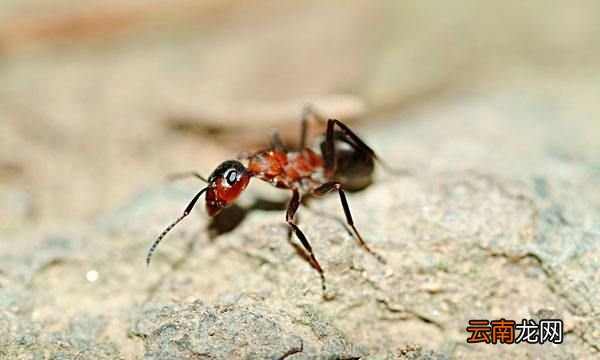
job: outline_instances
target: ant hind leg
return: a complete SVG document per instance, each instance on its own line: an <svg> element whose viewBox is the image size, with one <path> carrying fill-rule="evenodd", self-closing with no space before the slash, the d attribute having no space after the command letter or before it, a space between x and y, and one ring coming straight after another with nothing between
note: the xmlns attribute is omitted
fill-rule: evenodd
<svg viewBox="0 0 600 360"><path fill-rule="evenodd" d="M312 193L318 196L322 196L333 190L337 191L339 195L346 219L347 224L351 227L361 247L373 256L382 263L386 264L386 260L382 256L370 249L356 228L353 220L345 193L340 183L338 182L329 182L320 186L312 191Z"/></svg>

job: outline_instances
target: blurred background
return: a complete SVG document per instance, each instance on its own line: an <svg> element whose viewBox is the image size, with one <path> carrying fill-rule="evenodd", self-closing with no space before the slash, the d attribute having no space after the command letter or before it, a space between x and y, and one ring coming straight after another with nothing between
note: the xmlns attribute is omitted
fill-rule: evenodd
<svg viewBox="0 0 600 360"><path fill-rule="evenodd" d="M83 2L34 0L0 3L0 227L16 228L26 221L90 219L125 203L132 195L162 180L170 172L195 169L207 175L218 163L244 150L254 150L268 144L269 127L282 127L288 139L295 141L301 105L311 101L329 116L337 116L360 128L386 121L386 115L412 111L453 96L472 93L509 83L520 89L534 87L560 95L581 92L586 106L596 107L590 88L599 80L600 34L600 3L591 1L552 3L541 1L450 2L342 1L325 2L233 1L91 1ZM396 160L403 161L401 154L391 155Z"/></svg>
<svg viewBox="0 0 600 360"><path fill-rule="evenodd" d="M184 308L199 298L211 305L226 302L242 315L264 310L265 318L275 316L286 335L304 334L304 351L354 359L368 352L396 360L412 347L430 349L458 358L568 358L582 358L600 348L600 247L600 120L600 1L331 1L125 0L121 1L5 0L0 2L0 358L77 358L83 353L96 358L176 358L175 353L159 354L168 348L189 357L188 349L170 347L180 335L159 332L168 316L179 330L200 325L196 304L189 313ZM280 127L286 142L297 143L302 106L309 102L327 117L338 117L358 132L388 163L411 170L411 176L391 177L378 170L373 187L350 196L354 216L371 245L388 256L388 266L382 266L345 237L339 225L303 211L303 224L338 298L324 302L315 271L283 239L287 230L281 213L252 211L238 229L213 241L207 237L205 212L176 229L147 272L142 260L151 241L185 206L200 184L193 181L165 185L165 175L190 169L208 175L221 161L268 146L271 127ZM565 319L565 345L557 347L466 346L467 319L487 317L538 318L540 314ZM319 209L341 216L337 197L319 201ZM207 344L205 334L197 331L189 344ZM257 335L242 322L233 332ZM245 194L262 191L257 180ZM286 194L266 186L264 194ZM277 318L283 312L290 314L290 323ZM313 335L324 328L331 338ZM280 339L278 331L264 338ZM314 125L312 136L324 130Z"/></svg>

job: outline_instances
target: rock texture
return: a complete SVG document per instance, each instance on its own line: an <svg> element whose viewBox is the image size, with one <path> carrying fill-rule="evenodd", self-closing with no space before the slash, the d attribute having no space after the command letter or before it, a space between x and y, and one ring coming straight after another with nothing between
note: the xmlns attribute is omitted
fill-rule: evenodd
<svg viewBox="0 0 600 360"><path fill-rule="evenodd" d="M287 232L282 211L251 210L233 231L209 238L207 217L201 209L179 226L160 246L149 270L144 265L144 255L152 239L179 213L194 192L193 182L164 185L141 193L126 206L91 225L41 225L31 231L9 234L14 246L2 254L0 265L0 355L5 358L85 358L338 359L425 359L501 357L575 359L591 357L600 349L598 266L600 254L597 186L600 176L597 152L586 139L599 130L594 122L569 120L568 143L557 132L565 125L559 120L538 132L539 117L513 114L486 117L489 109L527 107L528 103L497 93L487 97L453 98L430 109L399 117L398 121L361 131L390 162L403 163L413 173L398 178L381 172L372 187L348 196L356 222L371 247L388 259L385 266L361 249L340 223L342 212L336 196L311 201L299 210L300 222L326 272L328 291L324 300L317 274L298 252L298 241L286 242ZM545 314L565 320L565 342L559 346L522 345L516 346L467 345L465 328L470 318L540 319ZM265 193L281 191L252 184ZM251 204L254 197L249 196L240 203ZM513 130L518 136L504 136Z"/></svg>
<svg viewBox="0 0 600 360"><path fill-rule="evenodd" d="M0 359L482 359L592 359L600 357L600 85L597 1L579 6L513 1L481 4L467 1L458 4L345 1L343 8L323 1L292 4L278 2L245 3L180 0L154 8L130 0L89 8L65 2L52 2L53 17L34 10L39 0L1 5L0 48L0 327ZM325 271L328 292L323 297L319 275L304 258L299 242L289 237L280 203L290 198L287 192L253 181L238 205L214 226L200 206L170 233L158 249L149 268L144 264L147 249L162 229L179 215L201 184L193 180L160 184L165 174L192 168L206 174L219 162L266 144L271 125L281 126L284 139L297 140L299 105L311 99L327 114L345 119L389 163L408 170L404 176L393 176L378 168L373 185L348 197L355 222L370 247L387 258L384 265L361 249L343 225L343 213L336 195L310 200L298 210L299 222ZM495 345L466 344L468 319L564 319L565 333L562 345Z"/></svg>

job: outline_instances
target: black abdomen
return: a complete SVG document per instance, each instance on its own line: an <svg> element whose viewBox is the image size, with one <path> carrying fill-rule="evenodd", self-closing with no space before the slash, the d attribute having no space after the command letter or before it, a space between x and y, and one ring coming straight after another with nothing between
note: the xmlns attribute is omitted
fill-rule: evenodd
<svg viewBox="0 0 600 360"><path fill-rule="evenodd" d="M374 169L374 161L373 157L357 147L349 141L343 133L336 131L334 134L335 146L336 168L332 180L339 181L345 190L350 191L358 191L364 189L372 183L372 176ZM322 154L325 154L325 141L322 141L320 146Z"/></svg>

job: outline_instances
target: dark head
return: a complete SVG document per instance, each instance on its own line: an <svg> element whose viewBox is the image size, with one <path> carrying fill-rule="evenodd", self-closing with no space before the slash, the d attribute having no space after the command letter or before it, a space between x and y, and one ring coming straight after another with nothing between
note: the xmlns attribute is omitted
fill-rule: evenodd
<svg viewBox="0 0 600 360"><path fill-rule="evenodd" d="M243 164L235 160L228 160L219 165L213 172L208 179L208 187L206 195L206 209L210 217L214 216L226 207L232 204L239 196L247 186L250 180L250 176Z"/></svg>
<svg viewBox="0 0 600 360"><path fill-rule="evenodd" d="M219 165L213 172L207 180L206 180L196 173L195 176L203 180L208 182L208 186L199 191L192 199L180 217L179 217L164 230L154 242L150 248L145 261L149 266L153 252L168 232L176 226L181 221L190 214L196 203L204 192L206 192L206 208L209 215L214 216L226 207L232 204L239 196L249 183L250 176L246 169L240 162L233 160L228 160Z"/></svg>

